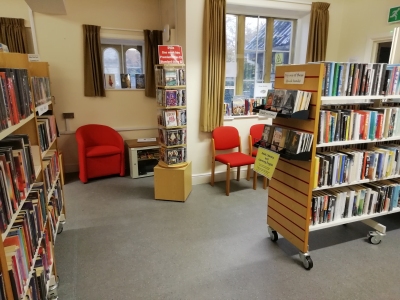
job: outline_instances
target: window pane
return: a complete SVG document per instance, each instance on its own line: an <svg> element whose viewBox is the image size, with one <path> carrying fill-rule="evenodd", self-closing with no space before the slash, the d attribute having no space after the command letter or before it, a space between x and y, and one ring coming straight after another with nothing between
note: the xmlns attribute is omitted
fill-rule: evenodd
<svg viewBox="0 0 400 300"><path fill-rule="evenodd" d="M142 60L140 52L137 49L133 48L129 48L125 53L126 67L127 73L132 75L135 74L142 74Z"/></svg>
<svg viewBox="0 0 400 300"><path fill-rule="evenodd" d="M264 56L265 58L264 52L258 52L257 55L256 76L256 80L258 80L259 81L264 79Z"/></svg>
<svg viewBox="0 0 400 300"><path fill-rule="evenodd" d="M232 102L232 101L234 94L234 89L232 89L226 88L225 91L224 99L224 103L228 103L231 104Z"/></svg>
<svg viewBox="0 0 400 300"><path fill-rule="evenodd" d="M237 32L237 17L234 15L228 15L230 14L226 15L226 61L229 62L236 62L236 54Z"/></svg>
<svg viewBox="0 0 400 300"><path fill-rule="evenodd" d="M274 23L273 49L273 51L290 51L291 49L292 27L292 21L279 20L275 20Z"/></svg>
<svg viewBox="0 0 400 300"><path fill-rule="evenodd" d="M245 51L244 66L244 79L246 80L250 79L254 80L255 76L256 66L256 51Z"/></svg>
<svg viewBox="0 0 400 300"><path fill-rule="evenodd" d="M275 70L276 66L285 64L289 64L289 52L273 52L272 55L271 74L271 81L274 81L275 79Z"/></svg>
<svg viewBox="0 0 400 300"><path fill-rule="evenodd" d="M245 50L256 50L257 48L257 37L258 21L258 17L246 17L245 20Z"/></svg>
<svg viewBox="0 0 400 300"><path fill-rule="evenodd" d="M243 94L246 98L247 97L253 98L254 96L254 81L244 81L243 86Z"/></svg>
<svg viewBox="0 0 400 300"><path fill-rule="evenodd" d="M235 85L235 77L226 77L225 86L228 87L234 87Z"/></svg>
<svg viewBox="0 0 400 300"><path fill-rule="evenodd" d="M267 21L266 23L266 18L259 18L259 28L258 33L259 31L258 38L258 50L265 50L266 31L266 27Z"/></svg>
<svg viewBox="0 0 400 300"><path fill-rule="evenodd" d="M115 80L116 88L120 88L121 87L120 76L120 65L119 54L115 49L111 48L106 48L103 53L104 71L105 74L115 74Z"/></svg>

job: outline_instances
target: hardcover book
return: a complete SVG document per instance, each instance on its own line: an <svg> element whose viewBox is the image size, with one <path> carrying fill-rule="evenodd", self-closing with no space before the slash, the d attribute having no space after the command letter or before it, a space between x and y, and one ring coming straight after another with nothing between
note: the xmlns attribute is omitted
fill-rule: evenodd
<svg viewBox="0 0 400 300"><path fill-rule="evenodd" d="M130 74L120 74L121 78L121 88L131 88L130 78Z"/></svg>
<svg viewBox="0 0 400 300"><path fill-rule="evenodd" d="M164 114L165 126L168 127L178 126L176 112L177 111L174 110L170 111L164 111Z"/></svg>
<svg viewBox="0 0 400 300"><path fill-rule="evenodd" d="M136 89L144 89L145 87L145 74L135 74L136 85Z"/></svg>
<svg viewBox="0 0 400 300"><path fill-rule="evenodd" d="M105 88L108 89L115 89L115 74L104 74Z"/></svg>
<svg viewBox="0 0 400 300"><path fill-rule="evenodd" d="M177 91L175 90L166 90L165 92L166 106L178 106L177 95Z"/></svg>

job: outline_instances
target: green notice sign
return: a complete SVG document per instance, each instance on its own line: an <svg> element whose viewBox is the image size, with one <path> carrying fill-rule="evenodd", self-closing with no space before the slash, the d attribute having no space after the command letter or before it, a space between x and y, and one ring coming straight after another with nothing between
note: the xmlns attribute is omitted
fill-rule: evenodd
<svg viewBox="0 0 400 300"><path fill-rule="evenodd" d="M389 23L400 22L400 6L396 7L390 8L389 12L388 21Z"/></svg>

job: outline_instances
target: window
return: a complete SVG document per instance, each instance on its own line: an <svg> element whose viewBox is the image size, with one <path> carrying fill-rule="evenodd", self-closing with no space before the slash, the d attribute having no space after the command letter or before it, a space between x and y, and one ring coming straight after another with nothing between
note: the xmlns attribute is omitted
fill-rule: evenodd
<svg viewBox="0 0 400 300"><path fill-rule="evenodd" d="M134 45L134 42L130 45L120 43L116 44L108 43L102 43L103 65L105 75L106 74L115 74L115 88L121 88L121 74L129 74L131 79L131 88L136 88L135 74L144 74L144 68L143 45Z"/></svg>
<svg viewBox="0 0 400 300"><path fill-rule="evenodd" d="M295 20L286 20L274 18L258 16L250 16L226 14L226 67L225 94L224 103L230 103L234 95L242 95L248 98L254 98L254 88L256 83L260 83L269 82L274 83L275 79L275 69L277 65L291 63L292 59L292 45Z"/></svg>

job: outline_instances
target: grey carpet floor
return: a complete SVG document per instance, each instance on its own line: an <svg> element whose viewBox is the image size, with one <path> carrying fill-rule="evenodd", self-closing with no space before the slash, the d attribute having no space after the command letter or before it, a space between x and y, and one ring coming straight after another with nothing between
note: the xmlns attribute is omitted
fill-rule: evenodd
<svg viewBox="0 0 400 300"><path fill-rule="evenodd" d="M297 254L296 248L283 238L274 243L270 241L266 224L267 192L261 188L261 180L257 191L251 190L251 181L232 181L230 197L224 195L224 182L217 183L214 188L207 184L195 186L186 203L153 200L153 178L136 179L114 177L95 180L83 185L74 174L66 181L65 192L67 212L67 222L62 233L57 237L56 250L57 271L60 278L59 299L68 300L193 299L394 299L400 299L400 285L398 277L400 266L400 215L390 215L379 219L388 229L387 235L379 246L369 244L365 238L369 228L360 222L310 233L310 251L315 267L310 271L304 270Z"/></svg>

